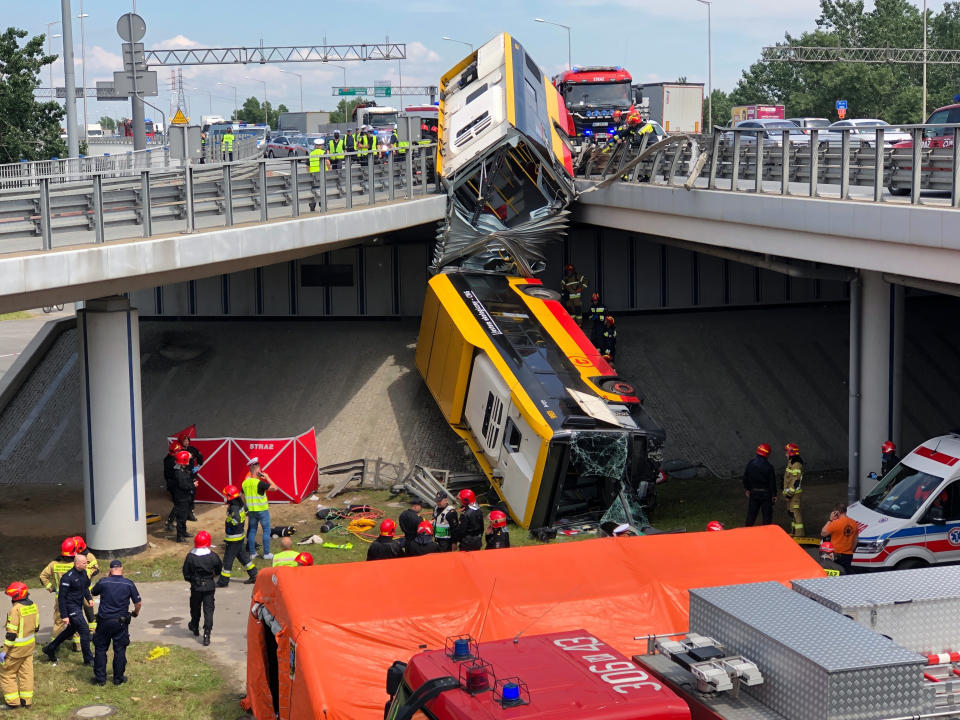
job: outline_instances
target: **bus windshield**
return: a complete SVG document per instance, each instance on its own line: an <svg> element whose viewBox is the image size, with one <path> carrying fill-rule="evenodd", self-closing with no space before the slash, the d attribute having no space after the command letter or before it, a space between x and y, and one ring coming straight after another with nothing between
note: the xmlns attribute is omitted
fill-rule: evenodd
<svg viewBox="0 0 960 720"><path fill-rule="evenodd" d="M581 108L609 107L624 109L631 107L631 87L629 82L620 82L618 83L600 83L596 84L582 83L571 83L566 86L564 93L565 104L568 109Z"/></svg>
<svg viewBox="0 0 960 720"><path fill-rule="evenodd" d="M369 113L367 117L368 124L378 128L391 127L399 122L398 112L389 112L387 113Z"/></svg>
<svg viewBox="0 0 960 720"><path fill-rule="evenodd" d="M943 481L942 477L925 473L900 463L882 479L880 483L861 501L864 506L879 513L898 518L911 518Z"/></svg>

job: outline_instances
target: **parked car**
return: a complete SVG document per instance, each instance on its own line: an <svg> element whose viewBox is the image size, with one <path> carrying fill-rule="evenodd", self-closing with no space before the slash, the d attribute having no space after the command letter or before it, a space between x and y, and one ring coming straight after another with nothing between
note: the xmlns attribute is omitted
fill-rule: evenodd
<svg viewBox="0 0 960 720"><path fill-rule="evenodd" d="M809 129L814 128L821 129L830 126L830 120L826 118L808 117L794 117L786 119L791 122L792 122L800 128L804 130L804 134L810 135Z"/></svg>
<svg viewBox="0 0 960 720"><path fill-rule="evenodd" d="M273 138L265 145L264 152L264 156L268 158L279 158L309 154L306 150L302 135L280 135Z"/></svg>
<svg viewBox="0 0 960 720"><path fill-rule="evenodd" d="M789 141L791 145L802 145L809 144L809 137L795 124L789 120L777 119L757 119L737 122L734 127L738 129L758 129L757 133L741 133L740 145L751 145L756 144L758 135L762 135L764 147L777 148L782 147L783 141L783 131L789 131ZM727 145L733 145L735 133L725 133L724 140Z"/></svg>
<svg viewBox="0 0 960 720"><path fill-rule="evenodd" d="M941 127L924 129L922 144L923 148L933 150L954 147L954 128ZM913 171L912 154L904 151L913 149L913 138L909 137L893 145L894 150L901 151L894 153L894 169L901 171ZM926 124L960 124L960 104L953 104L936 109L929 117ZM930 179L950 183L951 168L947 165L929 162L921 165L922 171L931 173ZM910 193L910 184L903 184L902 173L890 172L888 188L892 195L905 195ZM899 181L897 175L901 176Z"/></svg>
<svg viewBox="0 0 960 720"><path fill-rule="evenodd" d="M851 119L835 122L818 134L818 142L821 146L825 143L838 145L842 142L843 128L849 128L851 149L874 147L877 127L890 127L887 122L877 119ZM910 140L910 135L903 131L892 128L884 131L883 142L886 147L891 147L904 140Z"/></svg>

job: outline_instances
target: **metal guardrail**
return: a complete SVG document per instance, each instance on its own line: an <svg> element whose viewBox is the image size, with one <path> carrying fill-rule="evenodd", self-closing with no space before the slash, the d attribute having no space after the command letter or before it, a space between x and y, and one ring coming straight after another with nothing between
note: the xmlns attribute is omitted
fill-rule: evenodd
<svg viewBox="0 0 960 720"><path fill-rule="evenodd" d="M909 195L911 204L919 203L922 190L950 193L950 207L960 207L960 124L910 125L871 127L866 134L863 128L808 129L809 134L798 136L790 129L765 131L763 142L757 142L758 135L764 130L716 127L713 134L694 138L679 135L673 143L649 153L653 148L645 134L636 145L624 143L605 153L602 148L589 148L578 157L578 176L591 179L618 177L625 181L720 190L881 202L889 199L885 195ZM893 148L891 133L908 134L913 146ZM873 193L851 195L851 187L870 187ZM704 148L696 140L707 141Z"/></svg>
<svg viewBox="0 0 960 720"><path fill-rule="evenodd" d="M25 161L0 165L0 190L38 186L41 178L51 184L59 184L75 182L90 178L94 175L99 174L105 177L116 177L134 175L145 169L169 167L171 163L168 146L162 146L143 150L74 158L54 158L50 160L34 161Z"/></svg>
<svg viewBox="0 0 960 720"><path fill-rule="evenodd" d="M239 222L262 222L282 216L298 217L307 213L346 209L425 195L438 189L434 169L435 145L424 145L386 156L346 154L342 161L320 162L318 172L310 172L309 158L261 159L163 169L145 168L135 177L112 177L96 172L87 181L56 185L43 176L37 179L35 186L0 192L0 253L53 249L60 246L93 243L218 227L229 227Z"/></svg>
<svg viewBox="0 0 960 720"><path fill-rule="evenodd" d="M221 136L208 137L202 148L203 162L210 163L228 162L256 158L262 155L262 151L257 145L257 138L253 137L238 138L234 140L232 154L224 152Z"/></svg>

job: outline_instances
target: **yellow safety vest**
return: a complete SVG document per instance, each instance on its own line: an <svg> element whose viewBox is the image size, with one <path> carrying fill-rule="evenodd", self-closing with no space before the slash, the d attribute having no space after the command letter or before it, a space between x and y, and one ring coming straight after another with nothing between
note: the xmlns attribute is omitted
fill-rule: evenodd
<svg viewBox="0 0 960 720"><path fill-rule="evenodd" d="M410 145L409 141L399 141L396 146L397 146L397 150L399 155L406 155L407 149Z"/></svg>
<svg viewBox="0 0 960 720"><path fill-rule="evenodd" d="M295 559L299 553L293 550L285 550L274 554L272 565L274 567L296 567L297 564Z"/></svg>
<svg viewBox="0 0 960 720"><path fill-rule="evenodd" d="M222 136L222 148L224 152L233 152L233 145L235 137L230 131Z"/></svg>
<svg viewBox="0 0 960 720"><path fill-rule="evenodd" d="M314 147L314 149L310 151L309 168L309 173L316 173L320 171L321 160L321 156L324 155L324 150L320 147Z"/></svg>
<svg viewBox="0 0 960 720"><path fill-rule="evenodd" d="M368 143L368 138L365 134L361 134L355 141L355 144L357 152L360 157L363 157L367 155Z"/></svg>
<svg viewBox="0 0 960 720"><path fill-rule="evenodd" d="M35 634L39 627L38 608L36 604L27 605L15 604L9 612L5 628L6 633L16 633L16 637L13 641L5 637L4 642L5 647L21 647L32 646L35 642Z"/></svg>
<svg viewBox="0 0 960 720"><path fill-rule="evenodd" d="M328 141L328 150L332 159L338 160L344 158L344 138L341 137L339 140L332 138Z"/></svg>
<svg viewBox="0 0 960 720"><path fill-rule="evenodd" d="M260 512L269 510L269 503L265 494L259 494L257 491L261 479L255 476L249 476L242 482L242 490L246 506L247 512Z"/></svg>

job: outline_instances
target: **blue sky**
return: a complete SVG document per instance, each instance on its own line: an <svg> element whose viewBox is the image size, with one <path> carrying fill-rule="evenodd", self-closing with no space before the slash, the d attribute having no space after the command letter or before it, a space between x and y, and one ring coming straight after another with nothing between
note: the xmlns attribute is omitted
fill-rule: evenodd
<svg viewBox="0 0 960 720"><path fill-rule="evenodd" d="M146 44L149 48L247 46L313 44L368 43L390 41L407 43L407 61L346 63L348 85L366 85L383 79L407 85L435 85L441 73L465 54L466 46L440 39L444 34L478 46L501 30L514 34L549 74L566 67L568 37L562 28L534 22L535 16L572 26L573 64L621 64L632 73L636 83L686 78L694 83L707 80L707 8L695 0L566 0L515 2L496 0L467 3L460 0L367 0L363 3L290 0L278 3L222 2L175 0L138 0L137 11L147 23ZM225 85L236 86L240 101L253 94L262 99L265 81L267 98L274 105L282 102L295 111L300 106L298 78L280 68L303 74L303 103L306 110L329 109L334 105L330 86L343 84L342 70L312 64L294 64L283 66L184 67L184 82L191 114L196 119L210 111L226 115L233 108L233 89ZM743 69L758 58L761 46L814 27L819 0L713 0L713 87L731 90ZM87 83L108 79L122 66L115 20L134 6L130 0L84 0ZM25 4L5 0L2 25L21 27L35 34L47 32L46 22L60 19L60 1L38 0ZM104 113L114 117L129 115L128 103L89 103L90 122ZM170 69L158 68L160 95L151 101L166 112L170 106ZM79 20L73 20L78 86L80 82L81 33ZM54 67L54 85L62 85L62 63ZM73 16L81 13L81 0L72 0ZM931 0L929 8L940 10L942 0ZM60 53L60 39L54 39L54 52ZM421 102L425 98L408 98L406 103Z"/></svg>

